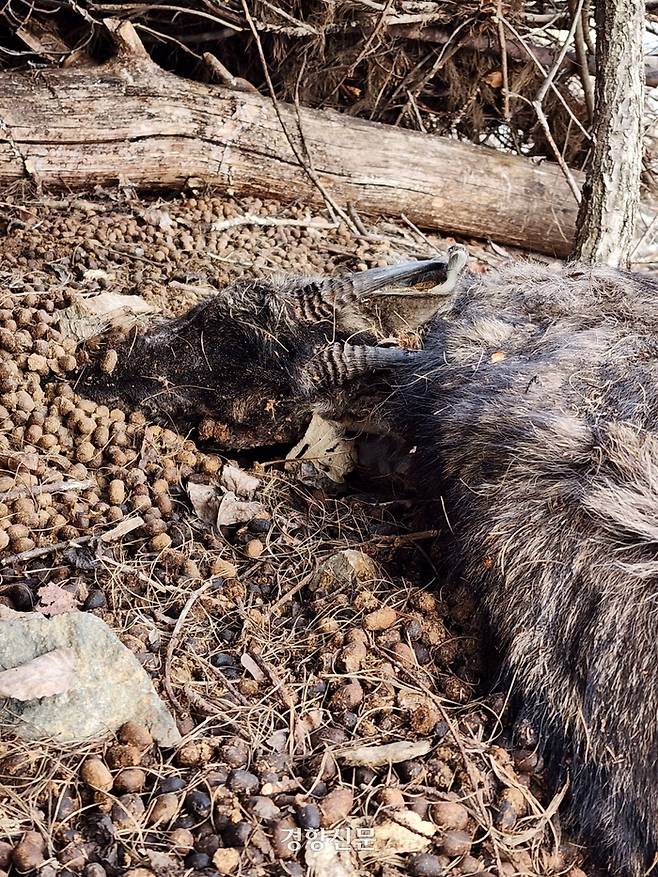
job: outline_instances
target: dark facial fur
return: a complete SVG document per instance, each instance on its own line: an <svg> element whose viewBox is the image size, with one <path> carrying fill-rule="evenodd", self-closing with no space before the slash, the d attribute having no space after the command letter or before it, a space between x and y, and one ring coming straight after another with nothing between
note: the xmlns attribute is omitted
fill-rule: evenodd
<svg viewBox="0 0 658 877"><path fill-rule="evenodd" d="M392 284L424 283L451 287L455 279L444 261L432 260L373 270L326 280L293 279L278 284L265 281L240 281L175 320L166 320L144 332L136 332L118 347L118 363L110 375L92 366L81 377L78 390L107 405L121 401L142 407L152 418L164 420L184 431L199 426L202 437L215 439L223 448L234 449L292 441L298 437L314 408L324 404L337 410L348 383L366 411L370 401L385 392L376 374L409 355L404 351L375 346L375 337L361 311L366 296Z"/></svg>

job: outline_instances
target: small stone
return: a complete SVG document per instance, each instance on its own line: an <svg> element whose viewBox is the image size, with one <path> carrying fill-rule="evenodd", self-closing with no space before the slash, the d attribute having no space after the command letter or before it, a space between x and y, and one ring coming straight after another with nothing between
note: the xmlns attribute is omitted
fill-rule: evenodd
<svg viewBox="0 0 658 877"><path fill-rule="evenodd" d="M184 790L187 785L186 781L181 777L173 776L162 778L162 780L158 786L158 791L161 793L169 793Z"/></svg>
<svg viewBox="0 0 658 877"><path fill-rule="evenodd" d="M440 877L446 872L439 856L426 853L422 853L416 856L411 860L410 873L416 877Z"/></svg>
<svg viewBox="0 0 658 877"><path fill-rule="evenodd" d="M329 827L345 819L349 814L353 805L353 793L348 787L338 787L327 794L320 805L321 813L321 823L323 827Z"/></svg>
<svg viewBox="0 0 658 877"><path fill-rule="evenodd" d="M132 745L141 750L145 750L151 747L153 743L153 739L150 733L146 727L135 721L128 721L120 727L117 734L118 740L122 743Z"/></svg>
<svg viewBox="0 0 658 877"><path fill-rule="evenodd" d="M114 789L119 792L126 793L135 793L143 791L146 780L145 772L139 768L127 768L121 770L114 779Z"/></svg>
<svg viewBox="0 0 658 877"><path fill-rule="evenodd" d="M467 827L468 821L468 811L460 803L445 801L440 801L432 804L430 811L431 817L437 826L445 830L463 830Z"/></svg>
<svg viewBox="0 0 658 877"><path fill-rule="evenodd" d="M314 803L297 806L296 815L298 825L304 829L316 829L320 827L321 823L321 815L319 807Z"/></svg>
<svg viewBox="0 0 658 877"><path fill-rule="evenodd" d="M83 763L80 771L82 780L88 785L95 789L106 792L112 789L113 783L113 778L111 772L103 761L98 756L89 756Z"/></svg>
<svg viewBox="0 0 658 877"><path fill-rule="evenodd" d="M260 557L264 549L263 543L258 539L253 539L246 543L245 550L245 554L249 557L253 559Z"/></svg>
<svg viewBox="0 0 658 877"><path fill-rule="evenodd" d="M470 853L472 841L470 836L467 832L458 830L452 830L446 832L443 837L442 846L442 850L444 854L450 857L454 857L466 855Z"/></svg>
<svg viewBox="0 0 658 877"><path fill-rule="evenodd" d="M373 631L379 631L387 629L391 627L396 623L398 616L396 611L392 607L384 606L366 615L363 620L363 625L366 630Z"/></svg>
<svg viewBox="0 0 658 877"><path fill-rule="evenodd" d="M212 863L220 875L228 875L232 874L238 870L240 863L240 854L236 848L220 848L213 854Z"/></svg>
<svg viewBox="0 0 658 877"><path fill-rule="evenodd" d="M60 822L67 819L80 808L80 802L78 798L67 789L57 798L55 810L53 816L55 821Z"/></svg>
<svg viewBox="0 0 658 877"><path fill-rule="evenodd" d="M241 769L236 769L231 771L228 778L228 785L231 790L238 793L248 794L252 794L256 792L260 786L260 782L257 776L247 770Z"/></svg>
<svg viewBox="0 0 658 877"><path fill-rule="evenodd" d="M173 793L163 793L156 798L148 815L147 822L150 825L158 825L164 823L168 823L176 817L179 811L179 804L178 797Z"/></svg>
<svg viewBox="0 0 658 877"><path fill-rule="evenodd" d="M39 867L45 860L45 842L41 834L35 831L27 831L17 845L13 851L12 862L18 872L27 872L32 871Z"/></svg>
<svg viewBox="0 0 658 877"><path fill-rule="evenodd" d="M92 589L89 593L83 605L84 610L89 611L106 607L107 603L105 595L100 589Z"/></svg>

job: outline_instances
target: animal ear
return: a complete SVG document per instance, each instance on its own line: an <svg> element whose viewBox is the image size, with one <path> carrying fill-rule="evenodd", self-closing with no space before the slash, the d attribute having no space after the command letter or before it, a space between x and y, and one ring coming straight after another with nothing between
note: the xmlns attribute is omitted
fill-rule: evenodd
<svg viewBox="0 0 658 877"><path fill-rule="evenodd" d="M449 295L454 289L468 258L467 249L459 244L449 248L447 260L435 259L405 262L393 266L352 273L320 281L312 281L296 289L296 296L304 318L310 321L334 320L339 312L357 309L362 300L371 295L417 295L420 291L424 295ZM414 288L407 293L400 290L406 287ZM387 290L388 286L396 289Z"/></svg>
<svg viewBox="0 0 658 877"><path fill-rule="evenodd" d="M318 351L303 367L303 380L309 391L326 389L339 386L350 380L366 374L393 368L402 364L409 363L419 356L419 352L402 348L383 347L364 345L354 345L336 342Z"/></svg>

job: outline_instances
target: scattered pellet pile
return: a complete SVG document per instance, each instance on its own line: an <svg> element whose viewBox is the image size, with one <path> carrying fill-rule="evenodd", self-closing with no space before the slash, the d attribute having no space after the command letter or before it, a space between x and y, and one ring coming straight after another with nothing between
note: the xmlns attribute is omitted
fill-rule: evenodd
<svg viewBox="0 0 658 877"><path fill-rule="evenodd" d="M578 874L576 849L561 841L532 728L509 729L504 695L472 703L483 661L476 607L467 589L444 594L434 581L428 542L404 537L405 502L305 486L276 461L251 462L251 474L258 478L253 516L217 530L199 517L189 497L190 484L218 484L227 462L217 450L146 420L140 412L98 406L76 393L75 375L84 355L63 329L62 315L73 303L104 290L139 295L162 312L178 313L243 272L316 273L375 265L426 252L428 244L408 229L382 226L370 237L274 204L240 203L207 195L155 203L96 195L92 200L22 202L6 208L0 293L0 602L22 612L42 608L42 588L57 584L80 609L101 615L135 654L176 716L184 741L175 751L158 748L144 727L129 722L110 743L75 752L0 739L0 874L37 873L40 877L265 874L405 874ZM291 221L291 225L245 224L245 216Z"/></svg>

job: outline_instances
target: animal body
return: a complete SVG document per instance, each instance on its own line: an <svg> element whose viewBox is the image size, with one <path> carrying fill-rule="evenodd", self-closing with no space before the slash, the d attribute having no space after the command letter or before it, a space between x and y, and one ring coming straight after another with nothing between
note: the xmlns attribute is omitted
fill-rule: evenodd
<svg viewBox="0 0 658 877"><path fill-rule="evenodd" d="M423 349L411 351L375 346L359 311L359 277L273 289L240 286L241 310L231 304L203 344L215 354L249 352L238 382L217 371L217 382L230 384L230 395L219 396L216 411L229 434L244 442L246 425L223 400L246 399L260 439L277 432L277 411L295 413L314 409L340 420L393 429L413 448L413 470L423 495L441 499L441 523L454 533L454 553L445 566L477 587L508 672L521 691L528 716L540 728L553 764L569 766L572 815L584 838L601 848L612 869L637 877L652 866L658 845L658 283L644 276L575 264L559 270L519 263L483 276L455 275L462 262L453 252L452 264L415 263L362 282L368 293L389 281L439 280L441 291L455 287L449 303L437 298L438 312L426 324ZM162 329L152 337L165 357ZM276 399L273 415L264 416L269 398ZM109 378L102 392L112 392Z"/></svg>

